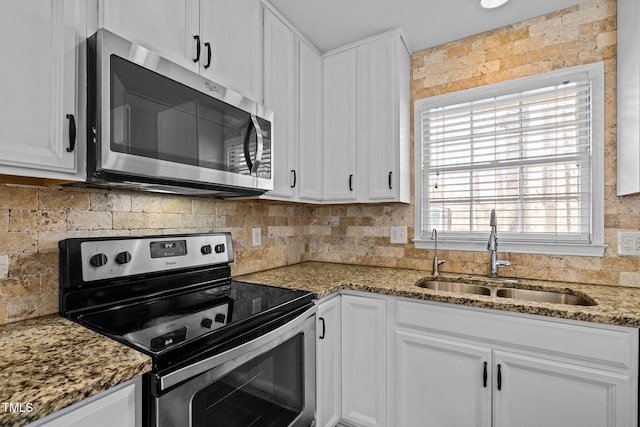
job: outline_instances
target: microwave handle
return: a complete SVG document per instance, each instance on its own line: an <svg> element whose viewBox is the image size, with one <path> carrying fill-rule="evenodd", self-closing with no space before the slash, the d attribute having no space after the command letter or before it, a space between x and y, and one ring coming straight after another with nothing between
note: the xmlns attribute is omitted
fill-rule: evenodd
<svg viewBox="0 0 640 427"><path fill-rule="evenodd" d="M263 141L262 131L256 116L251 113L251 119L244 140L244 150L245 160L251 174L257 173L259 167L262 159L264 146ZM254 159L252 162L251 154L249 150L250 137L252 128L254 128L256 133L256 147Z"/></svg>

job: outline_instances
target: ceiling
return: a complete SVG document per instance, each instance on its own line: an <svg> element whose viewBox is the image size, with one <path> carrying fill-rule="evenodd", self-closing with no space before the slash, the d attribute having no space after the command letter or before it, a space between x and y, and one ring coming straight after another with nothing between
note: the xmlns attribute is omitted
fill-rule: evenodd
<svg viewBox="0 0 640 427"><path fill-rule="evenodd" d="M415 52L426 48L435 46L566 8L576 5L578 0L511 0L505 5L492 10L485 10L480 5L480 0L269 0L273 5L286 17L319 49L324 52L394 28L402 27L408 39L410 49Z"/></svg>

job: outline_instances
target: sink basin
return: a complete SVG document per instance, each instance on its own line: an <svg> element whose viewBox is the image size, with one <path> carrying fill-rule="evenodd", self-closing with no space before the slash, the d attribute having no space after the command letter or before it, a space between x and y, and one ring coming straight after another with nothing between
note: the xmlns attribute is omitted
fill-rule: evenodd
<svg viewBox="0 0 640 427"><path fill-rule="evenodd" d="M530 301L560 304L575 305L590 306L595 305L595 302L582 297L570 294L555 292L509 288L496 289L496 296L499 297Z"/></svg>
<svg viewBox="0 0 640 427"><path fill-rule="evenodd" d="M480 295L489 295L492 293L488 287L458 282L430 281L422 281L417 286L429 289L449 292L473 294Z"/></svg>
<svg viewBox="0 0 640 427"><path fill-rule="evenodd" d="M415 285L427 289L455 293L481 295L515 299L525 301L571 305L592 306L597 304L593 300L568 293L526 289L473 284L462 282L451 282L436 280L421 280Z"/></svg>

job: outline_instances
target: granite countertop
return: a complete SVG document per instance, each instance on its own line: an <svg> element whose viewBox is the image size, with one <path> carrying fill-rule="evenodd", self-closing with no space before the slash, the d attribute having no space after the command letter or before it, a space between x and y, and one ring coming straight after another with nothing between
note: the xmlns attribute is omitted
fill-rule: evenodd
<svg viewBox="0 0 640 427"><path fill-rule="evenodd" d="M538 302L531 302L506 298L430 290L416 286L417 281L430 276L429 272L418 270L313 262L307 262L240 276L233 278L238 280L284 287L288 287L311 291L321 298L344 289L360 291L461 305L600 323L619 326L640 327L640 288L621 287L527 280L519 280L515 284L508 280L495 285L502 287L513 287L566 292L592 300L597 304L592 306L579 306ZM484 278L452 274L441 274L436 280L449 281L462 279L468 282L489 285L493 284Z"/></svg>
<svg viewBox="0 0 640 427"><path fill-rule="evenodd" d="M151 361L149 357L57 315L48 315L37 318L0 326L0 403L21 403L24 412L12 412L0 406L0 426L21 426L118 385L151 370ZM31 405L33 411L27 411Z"/></svg>
<svg viewBox="0 0 640 427"><path fill-rule="evenodd" d="M0 426L22 426L152 370L149 357L57 315L49 315L0 326L0 403L22 403L23 412L15 413L0 407ZM592 299L597 305L579 306L524 301L505 298L430 290L416 286L417 281L430 277L429 272L418 270L313 262L299 264L233 277L237 280L307 290L322 298L342 290L352 290L514 312L640 328L640 288L633 288L525 280L501 282L498 286L560 291ZM485 278L448 274L442 274L437 280L449 281L462 279L471 283L490 285Z"/></svg>

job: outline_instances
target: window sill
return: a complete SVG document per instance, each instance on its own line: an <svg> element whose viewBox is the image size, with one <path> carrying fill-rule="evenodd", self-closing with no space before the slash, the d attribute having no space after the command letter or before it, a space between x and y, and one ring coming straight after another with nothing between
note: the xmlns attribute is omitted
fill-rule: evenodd
<svg viewBox="0 0 640 427"><path fill-rule="evenodd" d="M510 252L528 254L577 256L602 257L606 248L604 245L590 245L550 244L538 244L532 243L528 244L516 243L510 243L501 241L499 247L499 253ZM468 241L463 242L438 240L438 249L449 250L483 252L487 251L487 242L476 241L478 242ZM416 248L421 249L434 249L434 240L426 240L414 239L413 241Z"/></svg>

